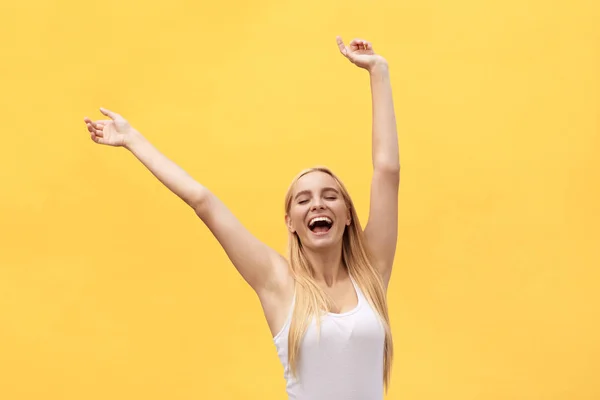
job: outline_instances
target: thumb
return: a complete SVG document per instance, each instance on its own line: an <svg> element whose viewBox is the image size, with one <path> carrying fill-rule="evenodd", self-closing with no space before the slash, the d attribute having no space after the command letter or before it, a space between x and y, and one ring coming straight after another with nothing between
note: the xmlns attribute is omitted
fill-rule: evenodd
<svg viewBox="0 0 600 400"><path fill-rule="evenodd" d="M342 38L339 35L338 37L337 35L336 40L338 47L339 51L340 49L341 54L347 57L348 57L348 53L347 48L344 43Z"/></svg>
<svg viewBox="0 0 600 400"><path fill-rule="evenodd" d="M120 115L114 112L107 109L101 107L100 110L100 111L103 115L107 116L113 120L119 119Z"/></svg>

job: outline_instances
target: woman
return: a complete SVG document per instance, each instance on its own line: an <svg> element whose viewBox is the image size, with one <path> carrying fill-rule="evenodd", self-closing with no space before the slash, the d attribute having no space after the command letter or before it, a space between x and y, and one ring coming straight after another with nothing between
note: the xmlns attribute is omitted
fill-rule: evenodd
<svg viewBox="0 0 600 400"><path fill-rule="evenodd" d="M291 183L285 199L285 219L289 235L289 252L287 260L252 236L219 199L156 149L120 115L105 109L100 111L111 119L96 121L84 119L93 141L100 144L123 147L129 150L166 186L189 205L215 236L240 274L256 293L260 301L285 373L289 399L338 399L382 399L384 390L389 383L393 349L386 298L396 246L400 165L395 116L387 61L375 53L370 43L356 38L347 46L337 36L338 49L352 64L369 71L373 106L372 147L373 171L369 220L363 232L351 199L344 186L330 170L320 167L303 171Z"/></svg>

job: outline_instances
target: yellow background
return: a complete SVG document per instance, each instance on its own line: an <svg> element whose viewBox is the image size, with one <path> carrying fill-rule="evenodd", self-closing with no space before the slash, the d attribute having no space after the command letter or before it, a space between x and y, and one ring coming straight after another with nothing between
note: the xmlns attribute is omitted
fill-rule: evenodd
<svg viewBox="0 0 600 400"><path fill-rule="evenodd" d="M0 400L47 399L284 399L283 373L257 299L229 263L223 251L190 209L161 185L125 150L96 145L89 139L82 117L100 118L100 105L121 113L167 155L220 196L256 235L283 253L287 244L282 211L285 190L296 171L315 164L330 165L348 185L364 224L367 218L370 171L370 98L368 75L339 56L334 36L367 38L390 61L401 148L400 236L389 300L397 353L388 399L422 400L513 399L591 400L600 398L600 160L600 6L594 1L329 1L193 2L103 1L4 1L0 7L0 112L2 119L0 150Z"/></svg>

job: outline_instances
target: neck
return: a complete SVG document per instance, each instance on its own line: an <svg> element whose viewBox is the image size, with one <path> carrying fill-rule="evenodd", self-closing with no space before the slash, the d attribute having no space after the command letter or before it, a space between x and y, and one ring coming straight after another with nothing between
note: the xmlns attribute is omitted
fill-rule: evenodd
<svg viewBox="0 0 600 400"><path fill-rule="evenodd" d="M326 284L327 286L331 286L338 281L347 277L348 273L342 263L342 251L341 244L330 249L322 249L316 250L305 248L305 254L312 267L315 272L315 279L319 282Z"/></svg>

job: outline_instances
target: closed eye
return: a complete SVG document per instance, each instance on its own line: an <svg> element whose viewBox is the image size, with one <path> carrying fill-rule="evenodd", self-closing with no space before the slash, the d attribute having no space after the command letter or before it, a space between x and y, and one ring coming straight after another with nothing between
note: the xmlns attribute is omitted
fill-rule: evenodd
<svg viewBox="0 0 600 400"><path fill-rule="evenodd" d="M298 201L298 204L304 204L308 202L308 200L304 199L306 200L302 200Z"/></svg>

